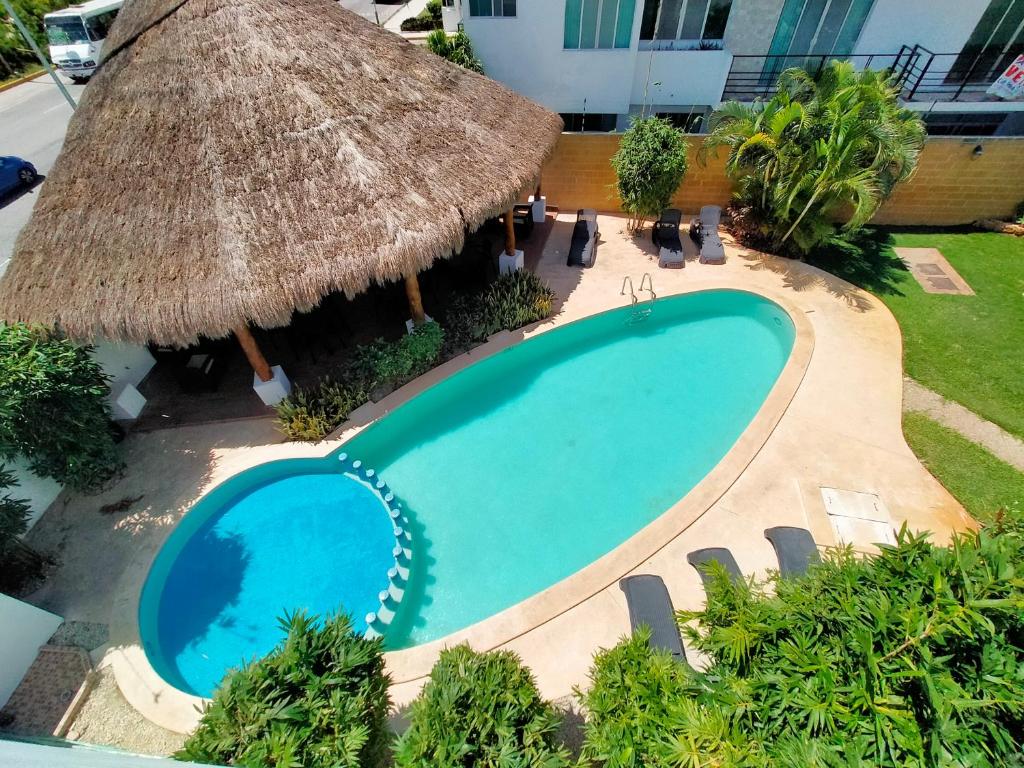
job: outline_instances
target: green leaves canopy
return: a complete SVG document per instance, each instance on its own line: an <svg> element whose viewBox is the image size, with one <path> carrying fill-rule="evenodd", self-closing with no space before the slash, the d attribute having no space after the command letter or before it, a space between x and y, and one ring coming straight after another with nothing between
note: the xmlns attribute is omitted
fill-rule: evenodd
<svg viewBox="0 0 1024 768"><path fill-rule="evenodd" d="M108 481L121 467L112 432L109 407L107 377L91 355L91 348L77 346L54 332L35 326L14 324L0 327L0 456L8 460L24 455L32 471L79 490L95 490Z"/></svg>
<svg viewBox="0 0 1024 768"><path fill-rule="evenodd" d="M682 133L663 118L649 117L635 121L623 135L618 149L611 161L617 177L617 188L623 210L630 215L629 228L634 231L641 227L645 218L658 216L668 207L688 168L688 145Z"/></svg>
<svg viewBox="0 0 1024 768"><path fill-rule="evenodd" d="M790 69L780 75L777 94L767 103L751 105L728 102L713 114L704 152L728 148L727 170L737 183L736 203L742 218L752 219L768 247L786 252L806 254L833 234L833 220L843 220L845 230L856 230L870 220L897 184L912 176L926 135L919 115L898 106L898 90L886 72L857 71L850 62L833 61L815 78L802 69Z"/></svg>
<svg viewBox="0 0 1024 768"><path fill-rule="evenodd" d="M355 633L347 616L327 617L322 623L300 612L280 621L288 636L268 656L228 675L218 688L199 725L176 757L182 760L260 768L375 768L388 764L390 735L387 729L390 679L385 675L381 639L369 640Z"/></svg>
<svg viewBox="0 0 1024 768"><path fill-rule="evenodd" d="M483 74L484 70L481 62L475 54L471 40L465 32L461 31L450 37L441 28L431 32L427 38L427 46L429 50L451 62L477 73Z"/></svg>

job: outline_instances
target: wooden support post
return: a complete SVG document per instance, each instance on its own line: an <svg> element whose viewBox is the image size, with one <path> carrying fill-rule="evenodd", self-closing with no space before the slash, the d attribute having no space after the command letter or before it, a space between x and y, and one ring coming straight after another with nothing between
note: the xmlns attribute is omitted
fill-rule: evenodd
<svg viewBox="0 0 1024 768"><path fill-rule="evenodd" d="M411 318L415 326L419 326L425 322L425 313L423 307L418 278L415 273L405 276L405 286L411 314Z"/></svg>
<svg viewBox="0 0 1024 768"><path fill-rule="evenodd" d="M270 367L258 346L251 332L247 326L239 326L234 331L236 337L256 375L264 383L274 378Z"/></svg>
<svg viewBox="0 0 1024 768"><path fill-rule="evenodd" d="M510 256L514 257L516 252L516 242L514 226L514 209L509 209L505 215L505 224L506 234L505 253Z"/></svg>
<svg viewBox="0 0 1024 768"><path fill-rule="evenodd" d="M541 180L539 178L538 180L534 197L535 202L540 200L542 196Z"/></svg>

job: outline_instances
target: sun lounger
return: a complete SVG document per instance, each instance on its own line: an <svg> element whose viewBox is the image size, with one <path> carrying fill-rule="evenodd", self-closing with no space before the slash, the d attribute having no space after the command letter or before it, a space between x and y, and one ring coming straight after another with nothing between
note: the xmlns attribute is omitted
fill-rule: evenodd
<svg viewBox="0 0 1024 768"><path fill-rule="evenodd" d="M599 233L596 210L590 209L580 209L577 213L577 220L575 224L567 260L567 266L581 266L588 267L593 266L596 259L598 237Z"/></svg>
<svg viewBox="0 0 1024 768"><path fill-rule="evenodd" d="M674 613L673 607L664 582L660 577L652 575L637 575L623 578L618 584L626 596L631 627L634 632L642 625L648 626L651 631L650 644L651 648L667 650L676 660L685 661L685 655Z"/></svg>
<svg viewBox="0 0 1024 768"><path fill-rule="evenodd" d="M812 536L806 529L794 527L781 526L767 529L763 533L771 543L775 550L779 564L780 574L784 577L803 575L811 564L820 562L820 557Z"/></svg>
<svg viewBox="0 0 1024 768"><path fill-rule="evenodd" d="M698 217L703 227L706 232L717 231L721 221L721 207L712 205L702 207Z"/></svg>
<svg viewBox="0 0 1024 768"><path fill-rule="evenodd" d="M724 247L717 230L706 230L700 245L700 256L699 261L703 264L725 264L725 254Z"/></svg>
<svg viewBox="0 0 1024 768"><path fill-rule="evenodd" d="M652 240L659 249L659 267L685 267L685 260L679 230L682 214L678 209L665 209L652 229Z"/></svg>
<svg viewBox="0 0 1024 768"><path fill-rule="evenodd" d="M707 548L694 551L687 554L687 560L699 573L705 588L709 582L708 565L713 562L718 562L734 580L742 580L743 576L733 556L729 550L724 548Z"/></svg>

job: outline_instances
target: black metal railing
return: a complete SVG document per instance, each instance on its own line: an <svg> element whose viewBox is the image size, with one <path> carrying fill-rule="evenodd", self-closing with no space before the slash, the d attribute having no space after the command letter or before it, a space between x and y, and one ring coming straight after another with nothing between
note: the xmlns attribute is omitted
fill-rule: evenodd
<svg viewBox="0 0 1024 768"><path fill-rule="evenodd" d="M735 55L726 82L723 94L723 100L751 101L770 98L775 92L778 75L787 68L801 67L816 75L832 60L839 59L852 61L858 69L888 69L901 89L901 96L906 101L993 101L998 99L987 94L987 89L1001 72L989 68L982 72L976 61L972 67L964 69L960 54L936 54L920 45L904 46L897 53L840 56L832 55Z"/></svg>

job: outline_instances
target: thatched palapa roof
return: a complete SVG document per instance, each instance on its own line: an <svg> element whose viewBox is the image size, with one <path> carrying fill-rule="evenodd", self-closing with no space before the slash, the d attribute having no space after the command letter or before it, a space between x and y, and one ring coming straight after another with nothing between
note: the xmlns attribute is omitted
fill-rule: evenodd
<svg viewBox="0 0 1024 768"><path fill-rule="evenodd" d="M308 309L333 290L352 296L370 286L417 272L462 246L464 234L505 209L535 183L562 127L561 118L486 78L464 70L340 8L334 0L129 0L112 30L105 56L70 124L62 152L46 182L0 286L2 317L59 326L72 337L185 344L202 335L219 337L248 322L270 328L287 322L293 309Z"/></svg>

